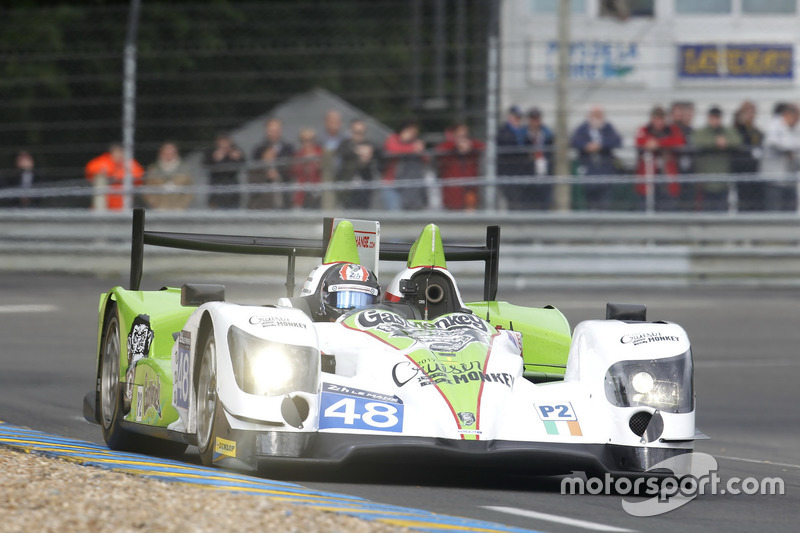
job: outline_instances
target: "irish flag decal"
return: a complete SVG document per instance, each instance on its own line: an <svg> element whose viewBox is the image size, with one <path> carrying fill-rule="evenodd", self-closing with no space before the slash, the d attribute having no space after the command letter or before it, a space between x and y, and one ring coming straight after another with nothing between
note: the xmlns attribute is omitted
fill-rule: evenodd
<svg viewBox="0 0 800 533"><path fill-rule="evenodd" d="M548 435L582 436L581 428L573 408L570 402L561 402L557 403L548 403L534 404L537 414L542 421Z"/></svg>

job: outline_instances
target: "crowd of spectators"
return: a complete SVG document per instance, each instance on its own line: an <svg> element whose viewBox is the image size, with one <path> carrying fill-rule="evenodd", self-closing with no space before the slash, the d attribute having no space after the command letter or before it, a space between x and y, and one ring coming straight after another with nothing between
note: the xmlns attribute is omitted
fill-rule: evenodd
<svg viewBox="0 0 800 533"><path fill-rule="evenodd" d="M417 210L433 206L459 211L481 208L481 187L468 181L485 175L484 162L485 143L472 137L467 123L456 123L444 132L444 140L426 146L417 120L407 119L382 143L371 142L366 121L357 117L345 126L340 112L331 109L322 117L320 130L303 126L295 142L285 138L282 120L274 117L265 122L263 139L247 155L227 133L219 133L201 161L211 188L203 204L213 209L352 209ZM719 106L709 107L699 128L694 129L695 106L690 102L675 102L668 108L653 106L647 122L638 129L632 143L636 151L635 167L626 169L617 154L624 140L601 106L591 106L584 121L570 134L569 145L573 152L572 174L583 177L575 188L580 196L577 209L614 210L627 198L629 208L671 211L723 211L730 208L731 190L727 174L745 174L736 187L739 211L793 211L797 209L796 175L800 167L800 112L795 104L776 104L765 132L755 125L756 105L745 100L728 121ZM533 107L524 112L518 105L509 107L496 136L498 177L504 205L510 210L542 211L554 209L554 133L546 124L541 108ZM203 182L182 158L177 143L170 141L162 143L152 164L145 169L135 160L129 162L134 187L145 186L135 203L155 209L184 209L196 203L193 185ZM88 183L109 187L111 192L94 200L94 207L115 210L123 207L122 183L126 170L122 145L112 143L106 152L90 160L84 169ZM14 158L14 171L0 176L0 187L14 187L24 192L42 181L30 151L20 151ZM22 194L1 202L3 206L26 207L39 205L37 198ZM637 175L633 187L608 178L625 173ZM708 176L696 179L680 179L691 174ZM433 201L431 191L436 189L438 197Z"/></svg>

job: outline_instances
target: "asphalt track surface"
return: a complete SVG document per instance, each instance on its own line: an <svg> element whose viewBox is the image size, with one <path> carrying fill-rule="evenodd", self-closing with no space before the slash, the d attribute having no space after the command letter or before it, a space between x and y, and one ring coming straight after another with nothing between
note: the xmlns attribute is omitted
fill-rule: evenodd
<svg viewBox="0 0 800 533"><path fill-rule="evenodd" d="M281 473L281 479L299 482L309 488L360 496L378 502L491 521L542 531L762 531L797 531L800 514L800 290L712 289L635 289L555 290L501 291L500 298L524 305L552 304L560 308L574 326L580 320L603 317L605 301L646 302L651 320L670 320L682 324L692 340L696 371L697 425L712 439L699 442L695 450L715 456L723 484L733 478L783 478L785 495L706 494L667 514L644 518L631 517L622 508L620 495L561 495L559 478L526 478L494 472L475 472L466 465L461 471L444 473L410 472L390 464L380 475L365 473L316 474L312 472ZM81 415L82 396L92 388L98 298L99 293L124 280L0 273L0 421L102 444L99 427L85 422ZM278 289L240 283L228 285L228 301L269 303ZM177 280L144 279L143 288L156 288ZM191 450L182 459L193 464L198 462Z"/></svg>

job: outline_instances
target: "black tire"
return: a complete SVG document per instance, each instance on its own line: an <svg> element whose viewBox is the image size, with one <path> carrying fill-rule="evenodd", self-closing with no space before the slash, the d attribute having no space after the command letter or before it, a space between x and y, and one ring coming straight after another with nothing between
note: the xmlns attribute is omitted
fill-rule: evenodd
<svg viewBox="0 0 800 533"><path fill-rule="evenodd" d="M135 451L135 438L133 434L120 427L120 421L123 415L122 410L122 399L123 392L120 386L121 342L120 322L116 303L111 302L108 307L104 324L100 352L100 362L98 366L98 377L99 385L97 406L100 423L104 440L109 448L115 450Z"/></svg>
<svg viewBox="0 0 800 533"><path fill-rule="evenodd" d="M101 342L100 364L98 366L98 381L100 385L96 404L104 440L110 449L160 455L177 455L183 453L188 446L184 443L160 439L128 431L120 426L123 416L124 392L120 384L120 374L122 337L119 326L120 322L116 302L111 302L108 307L104 324Z"/></svg>
<svg viewBox="0 0 800 533"><path fill-rule="evenodd" d="M197 444L202 464L213 467L214 445L216 434L216 423L218 400L218 396L216 388L216 346L213 329L209 326L200 354L200 369L198 374L196 392L197 390L197 425L196 430Z"/></svg>

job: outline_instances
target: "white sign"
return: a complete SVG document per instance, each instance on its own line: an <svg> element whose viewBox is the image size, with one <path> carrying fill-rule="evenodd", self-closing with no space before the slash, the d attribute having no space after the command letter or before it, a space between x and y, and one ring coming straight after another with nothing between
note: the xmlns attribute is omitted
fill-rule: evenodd
<svg viewBox="0 0 800 533"><path fill-rule="evenodd" d="M573 41L570 46L570 79L574 81L597 82L640 83L644 81L639 66L641 62L641 50L638 43L630 42L584 41ZM534 82L553 82L557 79L558 44L555 40L544 43L538 42L531 45L530 79Z"/></svg>
<svg viewBox="0 0 800 533"><path fill-rule="evenodd" d="M376 221L357 220L338 218L333 219L333 231L338 225L340 221L347 220L352 223L354 230L359 256L360 264L368 268L374 273L376 277L379 276L380 231L380 223Z"/></svg>

